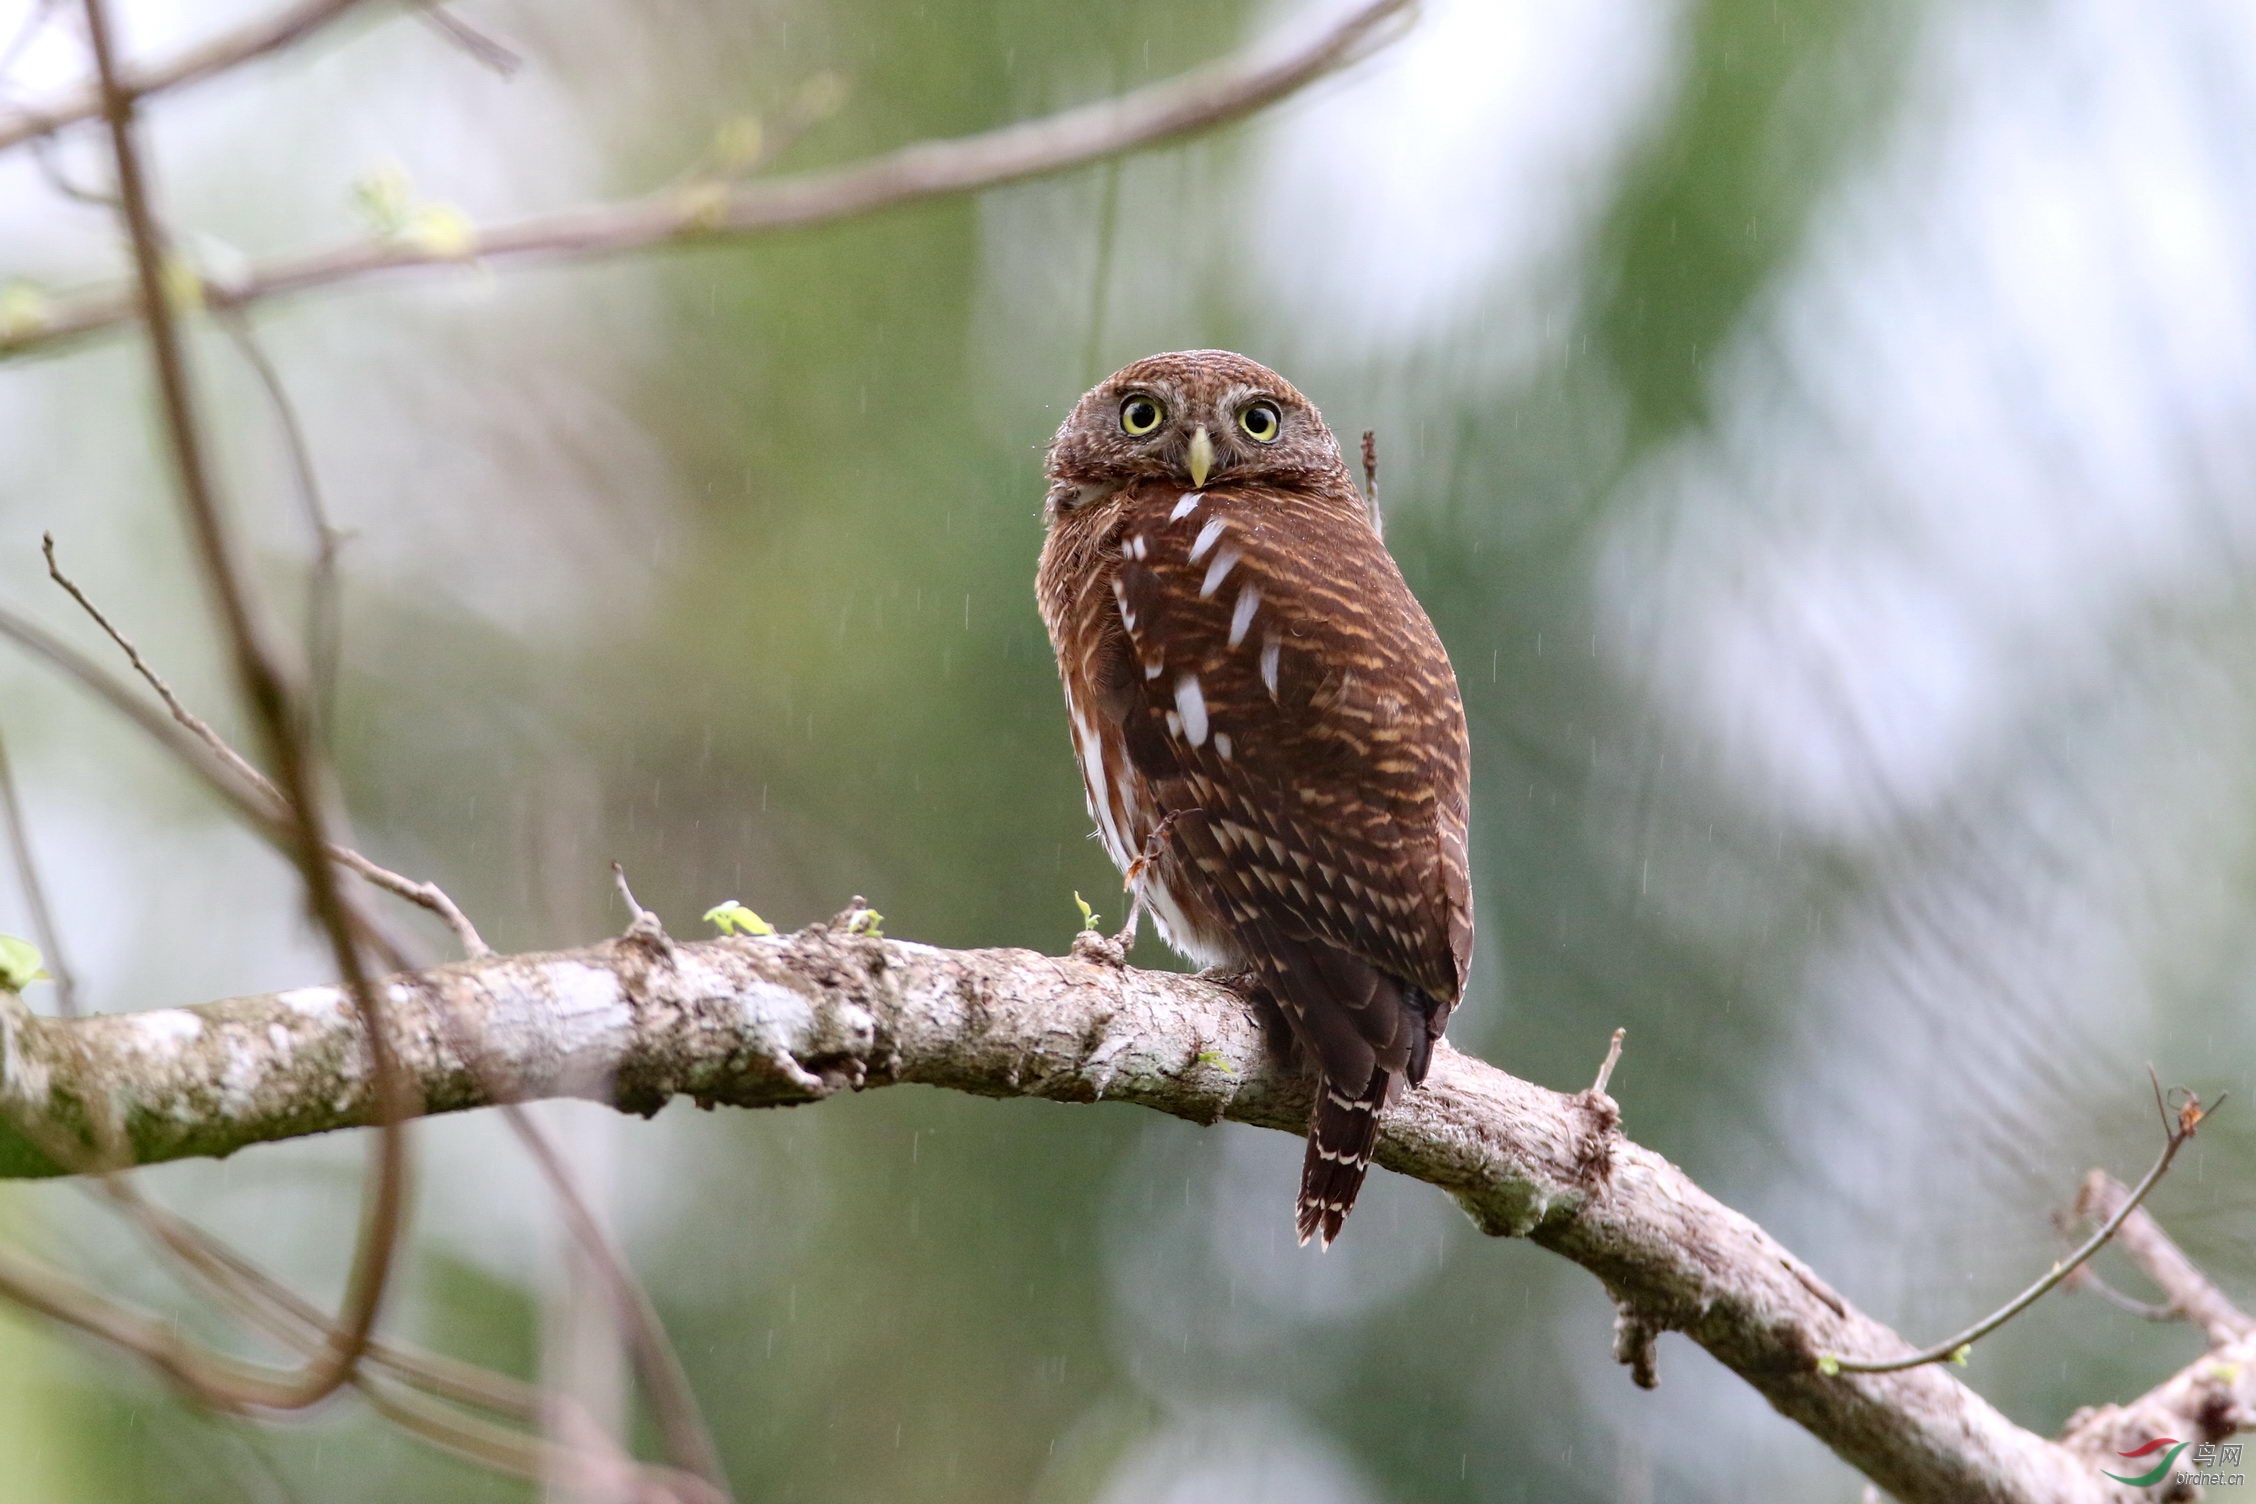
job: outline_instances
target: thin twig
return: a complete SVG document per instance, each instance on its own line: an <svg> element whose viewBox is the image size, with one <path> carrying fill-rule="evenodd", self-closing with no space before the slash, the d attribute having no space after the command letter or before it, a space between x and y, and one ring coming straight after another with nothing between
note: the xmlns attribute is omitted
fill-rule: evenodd
<svg viewBox="0 0 2256 1504"><path fill-rule="evenodd" d="M1612 1033L1607 1051L1590 1091L1591 1096L1604 1096L1607 1092L1613 1072L1621 1057L1626 1036L1626 1027L1617 1027Z"/></svg>
<svg viewBox="0 0 2256 1504"><path fill-rule="evenodd" d="M653 914L639 903L632 890L622 862L614 860L610 865L616 888L629 913L631 922L638 923L647 918L655 919Z"/></svg>
<svg viewBox="0 0 2256 1504"><path fill-rule="evenodd" d="M352 8L360 0L301 0L298 4L198 44L153 67L117 69L117 82L129 98L137 99L213 76L290 45ZM0 112L0 151L103 114L103 92L100 78L82 81L44 103Z"/></svg>
<svg viewBox="0 0 2256 1504"><path fill-rule="evenodd" d="M329 856L327 794L295 687L268 646L208 466L194 392L165 279L166 256L143 167L136 127L136 96L120 65L105 0L81 0L111 147L124 226L132 254L139 307L181 506L230 651L239 687L276 766L275 784L292 819L293 853L313 916L331 942L344 984L363 1018L383 1123L334 1341L322 1357L307 1364L282 1408L310 1407L349 1381L373 1333L397 1254L408 1191L404 1120L412 1109L376 987L358 942L362 927Z"/></svg>
<svg viewBox="0 0 2256 1504"><path fill-rule="evenodd" d="M196 1277L205 1293L234 1310L243 1323L310 1357L331 1340L326 1317L318 1308L206 1231L145 1199L129 1177L101 1176L100 1186L160 1245ZM537 1420L542 1402L539 1390L518 1380L441 1355L394 1343L372 1342L367 1358L409 1384L440 1397L527 1423Z"/></svg>
<svg viewBox="0 0 2256 1504"><path fill-rule="evenodd" d="M523 1104L529 1095L488 1046L478 1019L451 1007L443 1014L448 1033L502 1114L556 1198L568 1230L604 1286L670 1456L676 1464L703 1479L724 1497L728 1488L719 1455L683 1366L647 1293L593 1211L563 1156ZM636 901L621 863L612 862L614 881L632 916L628 934L670 945L656 915Z"/></svg>
<svg viewBox="0 0 2256 1504"><path fill-rule="evenodd" d="M118 207L115 195L74 182L61 158L58 141L52 137L40 137L32 140L31 149L36 167L51 190L64 199L88 207L115 213Z"/></svg>
<svg viewBox="0 0 2256 1504"><path fill-rule="evenodd" d="M405 239L363 240L273 260L224 285L207 281L200 291L207 307L245 307L271 298L398 270L610 255L655 246L733 239L839 221L922 200L956 195L1053 174L1198 133L1251 115L1362 56L1381 41L1381 27L1408 12L1414 0L1368 0L1343 18L1281 49L1266 44L1168 81L1099 102L970 136L923 142L838 168L729 186L705 181L630 202L578 208L479 229L469 250ZM58 307L0 340L0 355L16 354L117 325L131 317L133 302L128 290L108 289Z"/></svg>
<svg viewBox="0 0 2256 1504"><path fill-rule="evenodd" d="M61 571L52 534L43 535L43 549L51 579L71 596L120 651L181 727L185 728L229 772L279 809L283 802L281 793L272 781L182 701L166 679L149 664L136 645L70 576ZM493 954L473 923L448 894L436 884L411 878L382 866L351 847L331 841L326 848L332 859L380 888L430 911L449 926L467 956L476 957ZM42 645L22 630L24 625L0 611L0 631L53 658ZM270 810L265 819L279 821L279 814Z"/></svg>
<svg viewBox="0 0 2256 1504"><path fill-rule="evenodd" d="M680 1465L718 1480L716 1453L681 1366L647 1296L593 1216L563 1160L518 1102L523 1096L502 1074L479 1043L469 1040L462 1054L485 1079L487 1090L525 1146L610 1290L669 1449ZM78 585L60 572L50 548L49 567L58 584L74 597L127 657L176 718L168 723L90 661L35 626L0 610L0 633L8 634L92 688L203 776L205 781L280 844L275 811L244 793L246 786L273 800L272 786L237 751L188 708ZM457 931L472 959L493 954L442 889L377 868L356 852L339 849L338 856L405 897L427 892L430 904L444 904L459 920ZM395 944L376 935L393 969L411 970L410 958ZM50 1149L51 1157L67 1163L69 1151ZM458 1031L463 1026L451 1012L448 1019Z"/></svg>
<svg viewBox="0 0 2256 1504"><path fill-rule="evenodd" d="M276 367L257 338L246 315L236 308L223 311L218 321L253 372L267 398L284 443L300 508L313 541L313 559L307 578L305 614L306 651L317 730L324 735L333 724L342 644L339 554L346 535L334 524L327 508L304 425Z"/></svg>
<svg viewBox="0 0 2256 1504"><path fill-rule="evenodd" d="M2167 1172L2180 1149L2193 1138L2200 1123L2216 1108L2207 1109L2188 1091L2174 1123L2169 1125L2167 1142L2158 1159L2115 1212L2075 1252L2007 1304L1955 1336L1911 1354L1886 1360L1860 1360L1828 1354L1820 1359L1820 1368L1829 1373L1887 1373L1947 1360L1961 1361L1966 1350L2013 1319L2079 1268L2103 1247ZM2215 1107L2222 1106L2227 1094L2220 1094Z"/></svg>
<svg viewBox="0 0 2256 1504"><path fill-rule="evenodd" d="M76 982L32 850L5 744L0 741L0 809L3 813L20 886L31 916L35 937L56 992L57 1012L68 1019L79 1015Z"/></svg>
<svg viewBox="0 0 2256 1504"><path fill-rule="evenodd" d="M2074 1269L2062 1283L2063 1289L2094 1294L2107 1303L2141 1319L2158 1324L2184 1320L2184 1314L2173 1304L2142 1301L2115 1288L2099 1275L2088 1264Z"/></svg>
<svg viewBox="0 0 2256 1504"><path fill-rule="evenodd" d="M630 923L625 933L626 939L652 946L664 952L672 951L672 943L658 915L640 905L629 886L623 864L614 860L611 865L617 888L630 913Z"/></svg>
<svg viewBox="0 0 2256 1504"><path fill-rule="evenodd" d="M2183 1318L2203 1328L2212 1347L2220 1347L2256 1332L2256 1318L2239 1309L2198 1267L2143 1208L2133 1208L2120 1220L2117 1241L2167 1298L2159 1308L2132 1300L2092 1277L2094 1291L2151 1319ZM2120 1212L2131 1193L2103 1169L2089 1171L2076 1198L2075 1211L2089 1220L2098 1221Z"/></svg>
<svg viewBox="0 0 2256 1504"><path fill-rule="evenodd" d="M521 51L500 40L490 32L463 19L451 8L443 4L425 3L419 7L421 20L483 67L505 79L514 76L524 65L525 59Z"/></svg>
<svg viewBox="0 0 2256 1504"><path fill-rule="evenodd" d="M637 1504L727 1504L728 1496L706 1481L671 1469L620 1463L615 1459L557 1446L542 1439L457 1412L417 1394L362 1380L358 1385L373 1410L388 1421L429 1444L487 1468L533 1481L598 1477L626 1487L623 1497Z"/></svg>
<svg viewBox="0 0 2256 1504"><path fill-rule="evenodd" d="M256 830L279 845L284 840L282 815L262 790L245 785L232 767L222 763L206 744L157 711L114 675L38 624L0 606L0 634L73 679L137 725Z"/></svg>

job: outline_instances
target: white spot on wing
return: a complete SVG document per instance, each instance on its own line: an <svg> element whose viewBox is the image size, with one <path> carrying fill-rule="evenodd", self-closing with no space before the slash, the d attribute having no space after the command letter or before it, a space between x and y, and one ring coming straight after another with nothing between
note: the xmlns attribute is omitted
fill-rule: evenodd
<svg viewBox="0 0 2256 1504"><path fill-rule="evenodd" d="M1281 643L1275 635L1270 635L1266 640L1260 656L1260 675L1273 700L1279 694L1279 662Z"/></svg>
<svg viewBox="0 0 2256 1504"><path fill-rule="evenodd" d="M1118 866L1125 867L1128 861L1125 842L1118 827L1107 792L1103 743L1078 706L1069 703L1075 743L1083 774L1089 812L1098 823L1108 852Z"/></svg>
<svg viewBox="0 0 2256 1504"><path fill-rule="evenodd" d="M1249 582L1241 587L1234 609L1228 637L1228 645L1233 648L1241 644L1247 634L1261 598L1261 593L1257 586Z"/></svg>
<svg viewBox="0 0 2256 1504"><path fill-rule="evenodd" d="M1194 674L1186 674L1177 679L1175 689L1176 706L1181 718L1183 733L1194 747L1203 745L1208 735L1208 715L1199 678Z"/></svg>
<svg viewBox="0 0 2256 1504"><path fill-rule="evenodd" d="M1215 745L1220 756L1225 760L1233 759L1234 750L1231 738L1227 732L1217 732L1214 737Z"/></svg>
<svg viewBox="0 0 2256 1504"><path fill-rule="evenodd" d="M1132 634L1136 627L1136 615L1127 603L1125 586L1119 578L1115 577L1112 586L1116 601L1116 605L1124 626Z"/></svg>
<svg viewBox="0 0 2256 1504"><path fill-rule="evenodd" d="M1202 559L1220 538L1226 526L1225 518L1214 517L1205 524L1196 537L1189 551L1189 560L1194 563Z"/></svg>
<svg viewBox="0 0 2256 1504"><path fill-rule="evenodd" d="M1230 572L1243 557L1239 550L1226 548L1216 555L1204 578L1199 591L1199 598L1206 599L1213 595Z"/></svg>
<svg viewBox="0 0 2256 1504"><path fill-rule="evenodd" d="M1166 713L1166 723L1171 736L1181 736L1182 722L1179 713L1171 710Z"/></svg>
<svg viewBox="0 0 2256 1504"><path fill-rule="evenodd" d="M1182 495L1170 513L1170 521L1181 520L1195 510L1203 498L1200 493L1192 492Z"/></svg>

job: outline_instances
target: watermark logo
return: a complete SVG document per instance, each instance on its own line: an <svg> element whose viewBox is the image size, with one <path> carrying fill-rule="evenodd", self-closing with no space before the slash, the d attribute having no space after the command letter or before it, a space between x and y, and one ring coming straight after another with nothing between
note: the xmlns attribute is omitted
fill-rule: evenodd
<svg viewBox="0 0 2256 1504"><path fill-rule="evenodd" d="M2237 1485L2245 1481L2239 1473L2228 1475L2215 1470L2240 1467L2242 1458L2242 1444L2233 1443L2220 1445L2205 1444L2193 1447L2192 1463L2196 1472L2181 1474L2175 1481L2196 1485ZM2102 1470L2107 1477L2134 1488L2147 1488L2161 1483L2190 1443L2165 1436L2157 1438L2131 1451L2119 1452L2118 1456L2128 1459L2142 1459L2161 1453L2159 1460L2147 1471L2134 1476Z"/></svg>
<svg viewBox="0 0 2256 1504"><path fill-rule="evenodd" d="M2159 1462L2148 1472L2134 1476L2104 1472L2111 1479L2135 1487L2147 1487L2159 1483L2166 1475L2179 1454L2189 1443L2161 1436L2132 1451L2118 1452L2118 1456L2128 1459L2143 1458L2163 1449L2168 1449Z"/></svg>

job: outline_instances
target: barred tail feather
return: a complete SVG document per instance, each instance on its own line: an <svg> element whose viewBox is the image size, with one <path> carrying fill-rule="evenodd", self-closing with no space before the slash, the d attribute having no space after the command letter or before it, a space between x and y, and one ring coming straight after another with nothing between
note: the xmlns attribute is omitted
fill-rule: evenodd
<svg viewBox="0 0 2256 1504"><path fill-rule="evenodd" d="M1311 1110L1307 1147L1297 1206L1297 1232L1304 1246L1313 1235L1326 1249L1339 1234L1363 1182L1376 1143L1379 1111L1385 1103L1390 1082L1389 1072L1374 1068L1364 1091L1355 1097L1339 1090L1329 1078L1320 1079Z"/></svg>

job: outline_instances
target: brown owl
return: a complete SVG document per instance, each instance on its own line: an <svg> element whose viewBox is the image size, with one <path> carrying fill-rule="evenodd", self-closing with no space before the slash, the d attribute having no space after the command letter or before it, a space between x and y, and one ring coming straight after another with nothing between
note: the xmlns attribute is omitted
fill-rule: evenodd
<svg viewBox="0 0 2256 1504"><path fill-rule="evenodd" d="M1467 849L1469 748L1458 688L1442 643L1383 545L1331 432L1314 406L1279 375L1234 352L1194 351L1153 356L1126 367L1079 400L1051 445L1038 599L1057 657L1091 815L1109 853L1172 947L1204 965L1241 974L1319 1075L1297 1208L1298 1234L1330 1244L1354 1203L1376 1140L1378 1112L1407 1083L1418 1086L1464 984L1474 936Z"/></svg>

